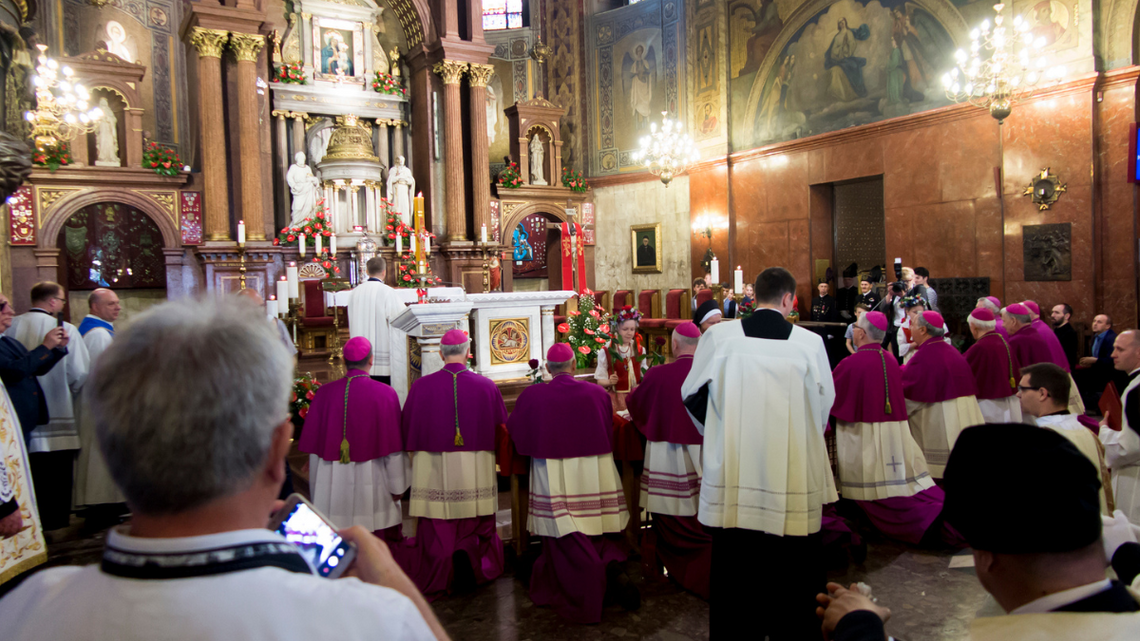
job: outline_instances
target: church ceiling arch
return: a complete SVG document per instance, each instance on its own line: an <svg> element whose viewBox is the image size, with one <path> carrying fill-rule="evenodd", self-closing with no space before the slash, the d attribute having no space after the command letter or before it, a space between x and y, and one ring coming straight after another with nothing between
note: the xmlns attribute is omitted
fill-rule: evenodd
<svg viewBox="0 0 1140 641"><path fill-rule="evenodd" d="M752 32L772 41L747 89L734 87L734 96L745 100L734 108L734 149L745 149L910 114L948 104L939 77L953 64L953 53L966 32L966 22L951 2L944 0L817 0L805 3L785 19L766 11L760 14L762 26ZM742 69L755 62L747 47L737 57ZM783 26L773 39L771 35L771 20L779 20Z"/></svg>

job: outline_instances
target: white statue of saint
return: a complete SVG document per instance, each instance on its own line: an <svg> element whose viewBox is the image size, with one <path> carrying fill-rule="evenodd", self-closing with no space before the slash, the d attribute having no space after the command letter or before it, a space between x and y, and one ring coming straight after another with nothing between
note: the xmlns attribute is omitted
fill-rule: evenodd
<svg viewBox="0 0 1140 641"><path fill-rule="evenodd" d="M95 133L96 137L97 159L94 165L101 166L117 167L121 166L117 136L117 119L106 98L101 96L99 106L103 113Z"/></svg>
<svg viewBox="0 0 1140 641"><path fill-rule="evenodd" d="M531 184L536 185L547 185L544 175L544 149L543 144L537 132L532 138L529 144L529 160L531 176Z"/></svg>
<svg viewBox="0 0 1140 641"><path fill-rule="evenodd" d="M406 159L402 156L398 156L395 163L389 170L387 184L387 196L392 210L398 213L403 224L409 227L412 223L412 200L415 189L415 180L409 168L404 165Z"/></svg>
<svg viewBox="0 0 1140 641"><path fill-rule="evenodd" d="M308 217L313 216L316 210L316 205L321 193L321 183L313 174L311 169L306 162L306 156L304 152L296 152L295 157L295 163L291 165L287 173L286 179L292 195L291 218L290 225L296 225Z"/></svg>

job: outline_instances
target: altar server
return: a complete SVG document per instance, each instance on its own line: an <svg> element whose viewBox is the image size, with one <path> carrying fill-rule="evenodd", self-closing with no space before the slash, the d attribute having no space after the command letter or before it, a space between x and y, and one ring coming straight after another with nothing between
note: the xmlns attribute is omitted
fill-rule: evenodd
<svg viewBox="0 0 1140 641"><path fill-rule="evenodd" d="M839 490L844 498L857 501L877 528L889 536L914 544L920 543L929 528L937 521L944 497L931 478L925 459L909 428L902 375L896 360L880 346L889 328L887 317L878 311L863 315L855 324L854 340L858 348L854 354L840 362L834 373L836 401L830 413L836 420L836 443L838 458Z"/></svg>
<svg viewBox="0 0 1140 641"><path fill-rule="evenodd" d="M1015 303L1004 309L1002 313L1003 325L1009 333L1009 343L1014 357L1018 363L1022 367L1044 362L1052 362L1068 372L1067 360L1062 349L1056 356L1050 347L1046 335L1056 337L1050 328L1046 327L1044 332L1038 330L1033 324L1031 311L1025 304ZM1084 406L1075 382L1071 382L1071 391L1068 406L1071 413L1084 415Z"/></svg>
<svg viewBox="0 0 1140 641"><path fill-rule="evenodd" d="M74 469L77 451L81 445L75 418L75 396L80 392L89 370L88 350L77 328L70 323L63 322L62 326L69 338L68 353L57 365L39 379L47 405L49 420L47 424L38 426L32 431L28 448L33 480L45 531L66 527L69 523L73 494ZM41 345L47 333L58 328L57 315L61 313L66 302L63 288L57 283L45 281L36 284L31 291L32 309L27 313L17 316L5 334L31 350Z"/></svg>
<svg viewBox="0 0 1140 641"><path fill-rule="evenodd" d="M497 484L494 453L496 428L506 424L507 414L502 395L493 381L467 369L470 342L466 332L452 328L441 339L440 353L445 364L442 370L416 380L411 387L401 418L406 451L412 453L412 473L409 515L419 518L415 539L406 542L412 553L395 555L423 593L430 598L451 590L455 575L470 576L480 585L498 577L503 571L503 545L496 532ZM463 553L470 566L453 566L453 556Z"/></svg>
<svg viewBox="0 0 1140 641"><path fill-rule="evenodd" d="M1021 369L1018 396L1023 412L1036 422L1037 426L1054 430L1069 440L1096 468L1098 481L1101 485L1099 499L1101 512L1109 517L1113 516L1109 498L1111 494L1105 483L1109 476L1105 463L1103 447L1095 435L1067 410L1067 402L1071 385L1068 375L1058 366L1051 363L1038 363Z"/></svg>
<svg viewBox="0 0 1140 641"><path fill-rule="evenodd" d="M300 452L310 453L310 484L313 504L337 526L343 528L358 524L372 532L384 531L382 538L399 541L402 516L400 499L409 486L408 464L401 435L401 417L399 400L391 387L370 379L367 374L373 364L372 348L367 339L356 336L347 342L343 350L347 376L319 387L312 400L298 445Z"/></svg>
<svg viewBox="0 0 1140 641"><path fill-rule="evenodd" d="M572 377L576 359L567 343L555 343L547 353L547 369L552 378L548 383L529 386L521 393L506 425L519 454L531 457L528 531L541 538L542 550L532 569L530 595L535 604L552 606L561 616L578 623L600 623L608 583L610 594L618 595L626 609L637 609L641 597L617 564L627 559L620 546L621 537L605 536L622 532L629 519L620 479L612 454L612 406L606 390L591 382L577 381Z"/></svg>
<svg viewBox="0 0 1140 641"><path fill-rule="evenodd" d="M93 423L83 420L85 407L78 409L81 446L76 467L76 478L75 505L88 507L87 521L89 526L125 512L125 498L113 481L97 444ZM93 290L88 299L89 314L79 324L78 331L87 347L91 369L95 366L99 357L111 344L114 337L114 324L122 310L120 299L114 291L104 288Z"/></svg>
<svg viewBox="0 0 1140 641"><path fill-rule="evenodd" d="M1017 373L1020 369L1008 341L996 328L997 320L993 312L985 308L976 308L969 315L968 324L976 342L964 354L974 376L980 410L987 423L1022 422L1022 410L1017 398Z"/></svg>
<svg viewBox="0 0 1140 641"><path fill-rule="evenodd" d="M672 352L676 358L674 362L654 367L647 371L643 382L627 399L631 419L646 439L644 467L640 485L640 505L652 514L656 552L671 577L684 587L707 599L709 595L709 578L712 538L697 518L701 479L701 446L703 439L686 412L681 397L681 387L692 367L693 355L700 339L700 331L695 324L688 322L677 327L672 334Z"/></svg>
<svg viewBox="0 0 1140 641"><path fill-rule="evenodd" d="M827 353L820 336L785 320L794 307L796 280L786 268L774 267L761 272L755 284L757 311L745 320L713 326L701 338L691 370L681 389L686 406L704 437L702 449L702 483L697 519L713 529L713 554L710 581L710 634L715 638L736 637L743 630L775 640L816 638L819 634L814 597L825 578L821 524L823 504L838 500L823 434L835 395Z"/></svg>
<svg viewBox="0 0 1140 641"><path fill-rule="evenodd" d="M959 433L967 427L985 423L977 401L974 377L967 360L952 347L942 340L944 333L944 319L938 312L928 311L917 317L911 330L917 346L915 356L902 370L908 418L912 434L922 450L931 474L936 479L941 478L947 461Z"/></svg>
<svg viewBox="0 0 1140 641"><path fill-rule="evenodd" d="M393 376L403 379L401 375L407 369L407 342L405 333L390 326L391 322L406 309L394 289L385 284L386 262L383 257L377 256L368 260L366 264L368 279L352 290L347 307L350 337L365 337L372 347L372 364L368 372L375 381L392 385L402 394L406 394L407 387L393 382Z"/></svg>
<svg viewBox="0 0 1140 641"><path fill-rule="evenodd" d="M1105 449L1106 464L1112 469L1112 488L1116 508L1122 511L1133 525L1140 525L1140 390L1140 336L1136 330L1129 330L1118 335L1115 342L1112 357L1117 370L1128 373L1129 382L1121 396L1123 411L1121 431L1115 431L1106 425L1107 419L1101 424L1099 438Z"/></svg>

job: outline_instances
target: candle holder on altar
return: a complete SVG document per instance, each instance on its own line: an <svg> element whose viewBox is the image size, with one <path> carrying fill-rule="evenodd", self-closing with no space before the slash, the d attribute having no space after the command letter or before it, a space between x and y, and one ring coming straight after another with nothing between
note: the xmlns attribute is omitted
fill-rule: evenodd
<svg viewBox="0 0 1140 641"><path fill-rule="evenodd" d="M341 341L339 330L339 307L336 303L335 296L337 292L351 289L351 284L346 278L330 278L322 281L321 285L323 291L332 293L333 299L333 305L329 308L334 320L334 333L328 361L335 377L341 377L346 373L343 361L343 345Z"/></svg>
<svg viewBox="0 0 1140 641"><path fill-rule="evenodd" d="M247 282L246 251L245 242L239 242L237 246L237 250L239 258L239 275L240 289L245 290L247 287Z"/></svg>
<svg viewBox="0 0 1140 641"><path fill-rule="evenodd" d="M724 296L724 290L723 286L719 283L714 283L711 287L714 294L714 299L718 302L718 306L723 308Z"/></svg>
<svg viewBox="0 0 1140 641"><path fill-rule="evenodd" d="M489 241L483 241L479 243L482 260L482 275L483 293L488 293L491 291L490 282L490 257L492 254Z"/></svg>

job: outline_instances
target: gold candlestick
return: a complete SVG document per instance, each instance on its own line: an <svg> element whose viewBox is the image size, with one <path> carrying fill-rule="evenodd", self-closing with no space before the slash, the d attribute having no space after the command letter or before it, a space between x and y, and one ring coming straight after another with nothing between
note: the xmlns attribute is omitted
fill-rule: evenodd
<svg viewBox="0 0 1140 641"><path fill-rule="evenodd" d="M490 293L490 267L488 246L489 242L481 242L482 266L482 271L483 293Z"/></svg>

